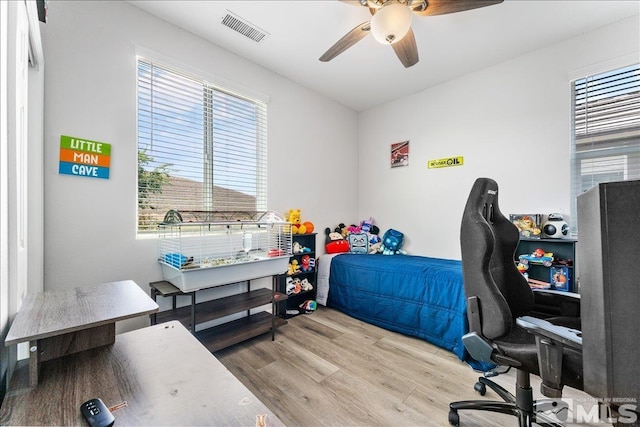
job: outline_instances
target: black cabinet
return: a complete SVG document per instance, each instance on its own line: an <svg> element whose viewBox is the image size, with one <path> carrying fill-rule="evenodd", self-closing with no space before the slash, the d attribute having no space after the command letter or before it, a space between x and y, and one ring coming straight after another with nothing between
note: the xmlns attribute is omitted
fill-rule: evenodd
<svg viewBox="0 0 640 427"><path fill-rule="evenodd" d="M549 287L553 289L563 290L575 292L575 251L577 240L572 238L554 239L533 239L521 238L515 254L515 261L528 265L526 272L532 287ZM545 253L553 253L552 259L548 259L544 256L540 257L532 256L539 248ZM520 256L525 254L525 258Z"/></svg>
<svg viewBox="0 0 640 427"><path fill-rule="evenodd" d="M316 233L309 233L307 234L296 234L292 235L292 241L293 253L290 259L289 269L287 273L279 276L278 281L278 291L287 296L286 300L279 304L279 315L284 318L289 318L307 312L305 308L305 302L310 301L315 301L317 292L316 247Z"/></svg>

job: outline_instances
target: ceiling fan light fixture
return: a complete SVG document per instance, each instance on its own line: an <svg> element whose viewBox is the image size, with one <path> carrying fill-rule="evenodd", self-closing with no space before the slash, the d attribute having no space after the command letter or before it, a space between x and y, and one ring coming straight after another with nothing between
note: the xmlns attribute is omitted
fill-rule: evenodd
<svg viewBox="0 0 640 427"><path fill-rule="evenodd" d="M393 3L384 6L377 11L371 20L371 31L375 39L382 44L392 44L401 40L407 33L411 27L412 15L410 8L403 4L399 3Z"/></svg>

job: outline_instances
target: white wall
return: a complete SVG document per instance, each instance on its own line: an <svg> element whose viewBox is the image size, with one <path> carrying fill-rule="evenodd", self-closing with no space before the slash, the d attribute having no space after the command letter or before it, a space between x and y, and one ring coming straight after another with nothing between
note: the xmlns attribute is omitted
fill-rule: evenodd
<svg viewBox="0 0 640 427"><path fill-rule="evenodd" d="M208 73L270 96L268 111L268 209L283 212L291 208L302 208L302 220L310 220L320 227L357 215L357 171L353 168L331 168L337 153L343 158L355 158L357 150L357 114L283 78L123 2L87 1L49 2L48 23L41 28L47 68L45 79L45 138L44 161L45 196L45 289L50 290L115 280L133 279L146 290L149 282L163 279L156 258L156 241L148 239L137 240L135 236L137 159L136 134L136 46L141 46ZM58 175L60 134L69 135L112 144L110 180ZM142 326L147 319L139 319L135 326Z"/></svg>
<svg viewBox="0 0 640 427"><path fill-rule="evenodd" d="M501 190L500 206L504 213L534 213L569 212L571 95L570 78L577 77L576 71L626 65L640 60L640 34L638 17L633 17L541 50L536 51L359 114L359 218L373 216L382 233L389 228L398 229L406 234L405 249L413 254L460 259L459 227L462 211L472 184L477 177L486 176L497 180ZM410 163L408 167L390 169L390 144L410 139ZM427 160L464 155L464 166L440 169L426 169Z"/></svg>

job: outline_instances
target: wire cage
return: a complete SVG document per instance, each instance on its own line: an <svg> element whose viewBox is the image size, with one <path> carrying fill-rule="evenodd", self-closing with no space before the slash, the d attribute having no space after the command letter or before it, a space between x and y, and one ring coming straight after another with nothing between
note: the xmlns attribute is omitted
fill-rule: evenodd
<svg viewBox="0 0 640 427"><path fill-rule="evenodd" d="M291 224L272 216L265 215L257 221L186 222L159 223L158 257L165 279L183 291L192 291L209 287L280 274L286 272L292 249Z"/></svg>

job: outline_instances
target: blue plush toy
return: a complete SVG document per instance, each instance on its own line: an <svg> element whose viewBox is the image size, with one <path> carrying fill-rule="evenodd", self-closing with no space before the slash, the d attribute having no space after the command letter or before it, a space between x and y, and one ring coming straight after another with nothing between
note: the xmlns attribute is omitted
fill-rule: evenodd
<svg viewBox="0 0 640 427"><path fill-rule="evenodd" d="M381 253L385 255L404 254L405 252L401 250L403 244L404 238L404 234L401 232L393 229L389 229L384 233L382 240L382 244L380 250Z"/></svg>

